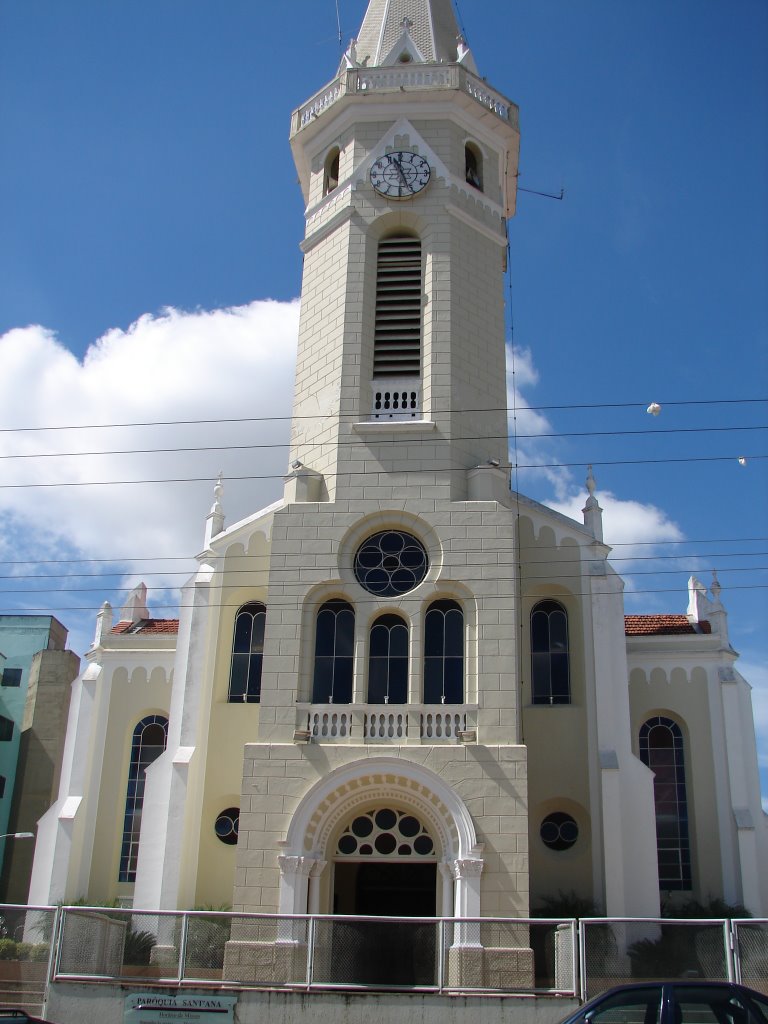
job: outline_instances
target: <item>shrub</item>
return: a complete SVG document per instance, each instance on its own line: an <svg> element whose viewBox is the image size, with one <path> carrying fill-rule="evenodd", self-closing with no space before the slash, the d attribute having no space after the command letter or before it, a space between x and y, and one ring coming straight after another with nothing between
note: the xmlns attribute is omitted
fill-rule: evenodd
<svg viewBox="0 0 768 1024"><path fill-rule="evenodd" d="M13 960L17 959L17 954L18 944L13 939L7 938L0 938L0 960Z"/></svg>

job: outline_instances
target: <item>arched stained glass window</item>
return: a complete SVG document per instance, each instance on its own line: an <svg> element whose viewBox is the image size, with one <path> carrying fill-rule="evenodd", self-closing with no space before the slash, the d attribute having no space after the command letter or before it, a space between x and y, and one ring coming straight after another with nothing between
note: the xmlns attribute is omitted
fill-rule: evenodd
<svg viewBox="0 0 768 1024"><path fill-rule="evenodd" d="M442 703L464 704L464 621L463 612L459 604L452 600L439 600L432 603L428 609L425 617L424 662L424 702L430 704Z"/></svg>
<svg viewBox="0 0 768 1024"><path fill-rule="evenodd" d="M566 610L558 602L547 600L537 603L531 613L532 704L570 704L570 689L568 626Z"/></svg>
<svg viewBox="0 0 768 1024"><path fill-rule="evenodd" d="M654 800L655 804L659 885L661 890L690 890L692 886L688 812L685 773L683 736L679 725L669 718L658 716L647 720L641 728L639 736L640 759L654 772Z"/></svg>
<svg viewBox="0 0 768 1024"><path fill-rule="evenodd" d="M350 703L352 699L355 615L352 606L343 600L335 599L322 605L317 614L312 703L332 703L337 704Z"/></svg>
<svg viewBox="0 0 768 1024"><path fill-rule="evenodd" d="M138 854L146 770L165 750L167 738L168 719L158 715L150 715L141 720L136 726L133 732L129 768L123 832L118 881L123 882L135 882L136 870Z"/></svg>
<svg viewBox="0 0 768 1024"><path fill-rule="evenodd" d="M370 636L368 685L368 702L372 704L403 704L407 702L408 692L408 625L396 615L388 614L377 619L372 626Z"/></svg>
<svg viewBox="0 0 768 1024"><path fill-rule="evenodd" d="M249 603L239 609L235 622L228 698L228 702L259 702L260 698L266 607L260 603Z"/></svg>

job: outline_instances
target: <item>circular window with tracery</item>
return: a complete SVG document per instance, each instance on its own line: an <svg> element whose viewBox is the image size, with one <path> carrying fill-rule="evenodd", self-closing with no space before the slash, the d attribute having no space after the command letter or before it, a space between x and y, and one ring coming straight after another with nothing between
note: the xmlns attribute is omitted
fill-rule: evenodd
<svg viewBox="0 0 768 1024"><path fill-rule="evenodd" d="M354 568L356 579L365 590L377 596L398 596L408 592L420 584L426 576L429 564L427 552L423 545L416 537L400 531L388 530L373 535L362 544L355 555Z"/></svg>
<svg viewBox="0 0 768 1024"><path fill-rule="evenodd" d="M574 818L563 812L553 812L542 820L540 828L540 836L545 845L549 848L556 851L563 851L571 848L577 841L579 832L577 823Z"/></svg>
<svg viewBox="0 0 768 1024"><path fill-rule="evenodd" d="M223 843L227 845L236 845L238 840L239 824L239 808L232 807L224 810L217 816L214 827L215 833L218 839Z"/></svg>
<svg viewBox="0 0 768 1024"><path fill-rule="evenodd" d="M357 815L338 838L337 855L351 857L398 857L435 858L434 842L422 823L411 814L387 808L381 808Z"/></svg>

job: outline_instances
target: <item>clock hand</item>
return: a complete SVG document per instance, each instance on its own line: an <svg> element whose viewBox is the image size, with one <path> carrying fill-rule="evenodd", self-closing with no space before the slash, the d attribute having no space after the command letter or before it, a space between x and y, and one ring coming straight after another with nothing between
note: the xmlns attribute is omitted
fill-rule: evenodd
<svg viewBox="0 0 768 1024"><path fill-rule="evenodd" d="M397 169L402 180L403 184L406 188L409 187L409 184L402 167L398 159L393 156L392 160Z"/></svg>

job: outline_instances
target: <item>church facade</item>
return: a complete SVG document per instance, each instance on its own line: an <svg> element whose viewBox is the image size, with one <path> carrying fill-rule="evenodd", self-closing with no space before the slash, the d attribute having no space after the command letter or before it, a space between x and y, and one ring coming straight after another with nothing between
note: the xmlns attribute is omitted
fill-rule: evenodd
<svg viewBox="0 0 768 1024"><path fill-rule="evenodd" d="M183 589L180 621L153 619L139 587L118 622L104 605L84 671L74 684L58 800L40 821L29 902L118 899L137 908L174 910L212 905L250 912L525 918L540 902L570 890L608 916L657 916L661 899L718 897L768 916L768 834L761 804L749 686L737 671L718 585L691 580L685 614L624 616L623 581L611 566L591 470L582 523L509 490L503 290L508 221L514 214L519 135L516 106L482 79L457 27L449 0L371 0L357 39L348 49L336 78L292 115L291 142L306 205L302 299L289 469L282 500L226 528L218 484L196 572Z"/></svg>

